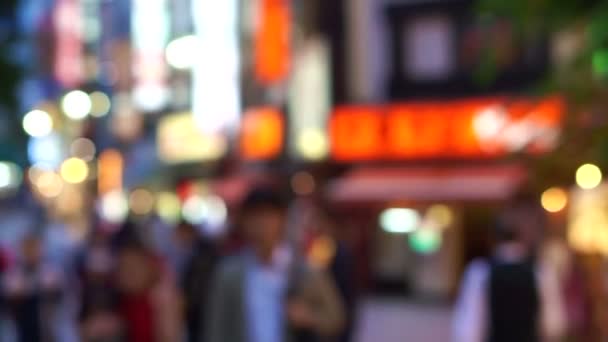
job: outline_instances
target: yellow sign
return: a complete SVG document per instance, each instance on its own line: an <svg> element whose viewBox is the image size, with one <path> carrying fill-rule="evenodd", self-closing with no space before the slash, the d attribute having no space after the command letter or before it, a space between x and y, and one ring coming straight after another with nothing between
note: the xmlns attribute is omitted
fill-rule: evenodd
<svg viewBox="0 0 608 342"><path fill-rule="evenodd" d="M210 134L202 132L196 124L191 113L187 113L172 114L162 119L159 124L157 134L157 144L159 158L163 161L169 163L174 163L193 162L207 160L215 160L224 156L227 150L227 142L225 137L220 134Z"/></svg>

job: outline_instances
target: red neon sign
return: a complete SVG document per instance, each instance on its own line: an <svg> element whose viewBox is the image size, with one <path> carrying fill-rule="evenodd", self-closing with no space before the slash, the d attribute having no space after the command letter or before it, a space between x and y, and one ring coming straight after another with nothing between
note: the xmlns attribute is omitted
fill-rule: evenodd
<svg viewBox="0 0 608 342"><path fill-rule="evenodd" d="M289 72L291 55L290 54L291 24L291 12L290 5L288 0L260 0L258 9L259 17L259 21L257 30L255 34L254 49L255 76L263 85L268 85L280 82L284 80Z"/></svg>
<svg viewBox="0 0 608 342"><path fill-rule="evenodd" d="M336 109L330 123L331 157L339 161L392 160L442 158L474 158L498 156L510 152L523 151L531 153L547 152L555 145L561 119L565 109L565 103L558 97L550 97L540 101L520 100L512 101L488 99L433 103L411 103L382 106L344 106Z"/></svg>

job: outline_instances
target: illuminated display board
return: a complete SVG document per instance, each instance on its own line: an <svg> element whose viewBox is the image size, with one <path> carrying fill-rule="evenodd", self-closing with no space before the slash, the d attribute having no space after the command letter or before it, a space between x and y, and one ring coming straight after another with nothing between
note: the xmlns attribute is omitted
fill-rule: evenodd
<svg viewBox="0 0 608 342"><path fill-rule="evenodd" d="M325 159L328 153L327 128L328 117L331 112L329 48L326 42L322 39L316 37L306 41L296 55L289 88L289 120L290 126L289 135L291 139L289 149L291 154L297 158L307 160L318 160Z"/></svg>
<svg viewBox="0 0 608 342"><path fill-rule="evenodd" d="M241 57L240 53L238 0L198 0L191 3L194 27L198 47L192 51L196 54L196 62L192 70L192 112L199 129L210 134L222 133L227 134L233 134L238 129L241 114L240 83Z"/></svg>
<svg viewBox="0 0 608 342"><path fill-rule="evenodd" d="M537 154L551 151L558 142L562 119L566 109L566 104L559 95L536 100L524 99L485 98L435 102L410 102L372 106L342 106L335 108L329 121L328 130L321 133L329 139L329 159L341 162L351 162L438 159L469 159L498 157L513 153L524 153ZM246 159L270 159L278 157L283 148L285 128L281 112L275 108L269 107L249 110L245 115L240 143L242 156Z"/></svg>
<svg viewBox="0 0 608 342"><path fill-rule="evenodd" d="M277 83L285 80L289 72L291 59L290 45L291 37L291 8L288 0L258 0L258 12L259 18L256 26L254 55L255 67L255 75L258 81L266 85Z"/></svg>
<svg viewBox="0 0 608 342"><path fill-rule="evenodd" d="M509 101L497 99L486 99L431 103L409 103L380 106L345 106L335 109L330 125L331 157L338 161L359 161L446 158L474 158L499 156L512 152L521 152L540 153L549 151L554 147L559 135L559 126L566 104L558 97L551 97L539 101L519 100Z"/></svg>
<svg viewBox="0 0 608 342"><path fill-rule="evenodd" d="M158 157L164 162L173 164L209 160L215 160L221 158L226 153L227 147L226 139L222 135L205 133L200 130L195 123L194 117L188 112L167 115L159 122L157 134Z"/></svg>
<svg viewBox="0 0 608 342"><path fill-rule="evenodd" d="M168 0L133 0L132 17L131 21L132 29L133 59L133 75L134 79L133 100L136 108L145 111L155 111L163 109L169 101L168 70L164 57L164 50L168 41L170 28L168 6Z"/></svg>
<svg viewBox="0 0 608 342"><path fill-rule="evenodd" d="M78 86L82 81L84 77L83 56L83 39L82 34L83 30L82 9L79 0L58 0L55 7L53 17L56 35L56 43L54 65L54 75L63 87L70 88Z"/></svg>

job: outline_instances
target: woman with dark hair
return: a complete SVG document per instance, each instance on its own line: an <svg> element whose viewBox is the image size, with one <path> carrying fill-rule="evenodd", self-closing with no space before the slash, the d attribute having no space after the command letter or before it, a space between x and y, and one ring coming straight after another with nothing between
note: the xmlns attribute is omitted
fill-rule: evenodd
<svg viewBox="0 0 608 342"><path fill-rule="evenodd" d="M132 241L121 245L118 249L116 275L115 279L119 298L118 306L120 315L123 322L127 341L134 342L179 341L181 337L181 318L178 292L175 287L175 280L170 270L164 262L157 257L144 245L136 241Z"/></svg>

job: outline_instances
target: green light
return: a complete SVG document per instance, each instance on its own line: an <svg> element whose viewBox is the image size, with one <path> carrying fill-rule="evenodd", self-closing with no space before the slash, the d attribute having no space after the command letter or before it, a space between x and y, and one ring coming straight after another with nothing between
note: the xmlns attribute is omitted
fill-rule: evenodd
<svg viewBox="0 0 608 342"><path fill-rule="evenodd" d="M594 73L600 76L608 76L608 49L602 49L594 52L592 61Z"/></svg>
<svg viewBox="0 0 608 342"><path fill-rule="evenodd" d="M418 229L409 236L409 244L412 249L416 252L422 254L431 254L437 251L441 246L442 240L441 233L433 229Z"/></svg>

